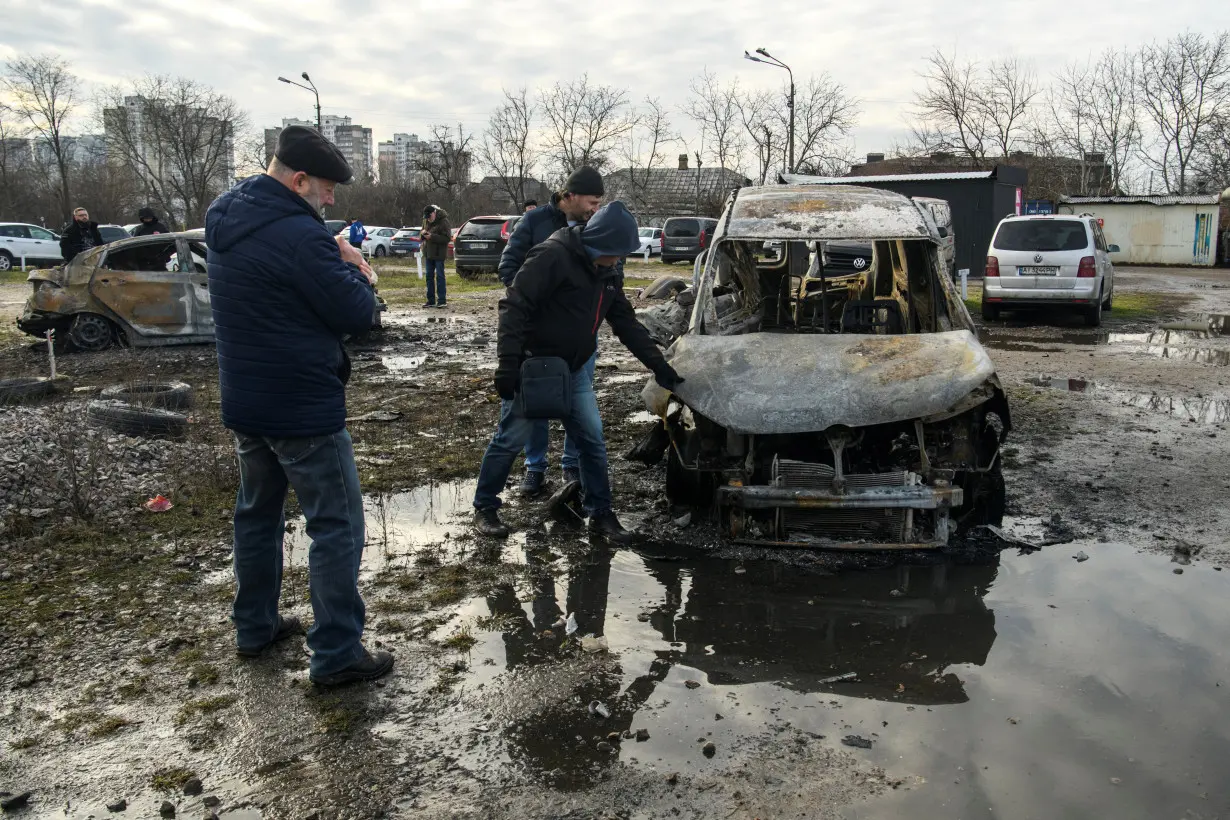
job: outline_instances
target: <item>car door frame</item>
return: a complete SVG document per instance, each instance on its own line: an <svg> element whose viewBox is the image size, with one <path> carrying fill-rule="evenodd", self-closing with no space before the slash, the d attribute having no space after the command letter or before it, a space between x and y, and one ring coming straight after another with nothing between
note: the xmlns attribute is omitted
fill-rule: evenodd
<svg viewBox="0 0 1230 820"><path fill-rule="evenodd" d="M1091 219L1090 224L1093 230L1095 254L1098 269L1103 281L1103 301L1107 297L1113 296L1114 287L1113 264L1110 259L1109 246L1101 226L1096 219Z"/></svg>
<svg viewBox="0 0 1230 820"><path fill-rule="evenodd" d="M193 334L214 337L215 330L208 284L208 267L203 271L197 271L191 249L192 239L182 236L177 239L181 270L186 271L189 279L193 306ZM201 241L202 248L206 248L205 243Z"/></svg>
<svg viewBox="0 0 1230 820"><path fill-rule="evenodd" d="M192 292L192 284L184 262L182 238L171 235L149 236L149 241L120 248L107 247L92 274L88 289L94 300L123 323L129 342L135 346L161 345L202 341L196 322L196 300ZM163 271L127 271L107 268L113 254L164 241L171 241L174 247L175 269ZM165 316L156 317L157 307L152 312L151 321L140 321L146 317L138 315L142 306L166 304ZM183 305L182 320L174 321L173 306L176 302ZM143 289L155 295L151 299L132 292ZM159 295L159 290L165 290L165 295Z"/></svg>
<svg viewBox="0 0 1230 820"><path fill-rule="evenodd" d="M59 239L54 232L41 226L26 224L26 228L29 235L32 249L36 250L36 256L30 257L48 261L55 261L62 260L62 255L59 246ZM50 238L35 237L35 231L44 231Z"/></svg>

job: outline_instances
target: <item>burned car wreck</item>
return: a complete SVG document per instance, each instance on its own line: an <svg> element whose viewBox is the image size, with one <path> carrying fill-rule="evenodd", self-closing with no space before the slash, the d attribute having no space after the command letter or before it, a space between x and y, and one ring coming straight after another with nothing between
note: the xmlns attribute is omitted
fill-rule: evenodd
<svg viewBox="0 0 1230 820"><path fill-rule="evenodd" d="M687 323L665 354L684 380L673 395L650 381L642 394L647 407L662 420L630 456L651 463L667 455L666 492L672 503L712 509L735 541L862 550L927 548L945 545L952 533L977 524L1000 523L1005 498L998 447L1011 426L1008 404L990 358L977 339L972 319L939 262L940 237L932 216L904 195L858 186L797 186L747 187L731 194L708 253L692 286L657 310L659 331L686 308ZM826 242L869 242L872 262L859 272L825 270Z"/></svg>
<svg viewBox="0 0 1230 820"><path fill-rule="evenodd" d="M214 332L207 277L204 231L182 233L157 234L118 241L83 252L62 267L34 270L27 278L34 290L16 324L24 332L41 337L48 329L57 330L57 339L83 351L100 351L120 342L135 346L213 342Z"/></svg>

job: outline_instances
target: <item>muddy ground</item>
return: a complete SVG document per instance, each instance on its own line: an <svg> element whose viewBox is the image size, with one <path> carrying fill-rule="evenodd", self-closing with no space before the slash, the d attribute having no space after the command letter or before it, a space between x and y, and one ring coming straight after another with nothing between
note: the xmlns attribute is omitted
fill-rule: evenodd
<svg viewBox="0 0 1230 820"><path fill-rule="evenodd" d="M1230 816L1226 574L1230 437L1230 340L1220 334L1230 310L1230 274L1214 271L1120 268L1116 311L1096 330L1074 317L1010 315L980 330L1009 392L1014 422L1005 453L1010 532L1044 548L1000 550L1002 543L959 544L941 554L858 557L737 549L720 543L702 522L674 522L661 496L663 473L618 458L647 428L638 397L645 371L606 334L597 379L619 512L643 534L636 548L612 553L565 523L545 526L542 503L509 499L516 537L494 549L466 532L476 466L494 425L494 292L452 293L447 313L417 309L415 291L391 289L385 331L352 344L351 426L370 509L363 589L369 607L368 643L394 651L398 666L387 680L324 693L307 684L307 653L300 638L253 663L235 659L228 619L230 522L235 476L227 435L217 424L216 366L210 346L60 356L71 386L54 398L0 411L0 488L0 792L34 793L16 817L156 816L165 800L183 817L620 818ZM193 422L184 441L137 440L85 428L84 403L104 385L144 378L183 379L197 388ZM291 501L284 608L308 618L305 536ZM15 333L0 336L0 376L45 373L46 354ZM1 285L0 311L15 313L26 286ZM175 505L161 514L141 504L160 492ZM578 637L605 637L607 651L585 652Z"/></svg>

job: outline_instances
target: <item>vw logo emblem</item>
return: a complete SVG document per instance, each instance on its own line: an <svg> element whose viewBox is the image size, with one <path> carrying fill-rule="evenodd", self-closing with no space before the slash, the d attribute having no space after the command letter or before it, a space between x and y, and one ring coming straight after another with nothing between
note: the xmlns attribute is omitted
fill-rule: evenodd
<svg viewBox="0 0 1230 820"><path fill-rule="evenodd" d="M867 262L864 258L860 257L856 257L853 261L854 268L860 270L866 267Z"/></svg>
<svg viewBox="0 0 1230 820"><path fill-rule="evenodd" d="M1035 254L1034 258L1033 256L1033 261L1036 263L1041 263L1043 260L1043 256L1040 254Z"/></svg>

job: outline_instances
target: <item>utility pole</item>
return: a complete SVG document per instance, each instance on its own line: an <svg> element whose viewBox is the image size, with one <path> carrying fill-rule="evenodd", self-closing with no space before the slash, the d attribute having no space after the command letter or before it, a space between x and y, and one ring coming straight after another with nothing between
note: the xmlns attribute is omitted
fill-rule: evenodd
<svg viewBox="0 0 1230 820"><path fill-rule="evenodd" d="M696 191L695 214L700 217L701 185L701 175L702 161L700 151L695 151L696 165Z"/></svg>
<svg viewBox="0 0 1230 820"><path fill-rule="evenodd" d="M757 48L755 56L745 50L744 58L751 61L762 63L787 70L789 78L789 88L787 102L789 112L788 141L788 173L794 173L795 169L795 98L796 90L792 71L789 66L769 53L763 48Z"/></svg>

